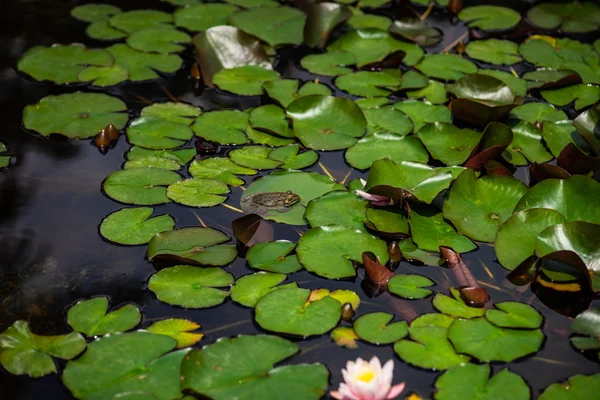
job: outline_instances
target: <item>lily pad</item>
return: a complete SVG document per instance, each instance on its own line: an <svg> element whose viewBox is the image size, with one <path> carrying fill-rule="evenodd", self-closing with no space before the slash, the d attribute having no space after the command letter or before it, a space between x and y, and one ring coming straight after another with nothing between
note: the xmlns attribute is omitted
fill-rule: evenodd
<svg viewBox="0 0 600 400"><path fill-rule="evenodd" d="M369 234L350 228L335 225L312 228L301 237L296 250L301 264L309 271L329 279L336 279L355 276L356 272L352 262L362 262L362 252L373 252L383 265L388 261L387 247L385 242Z"/></svg>
<svg viewBox="0 0 600 400"><path fill-rule="evenodd" d="M600 225L598 224L581 221L572 221L566 222L560 221L555 225L550 225L544 230L539 233L535 240L535 254L539 257L544 257L556 251L565 250L570 250L578 254L589 270L600 273L600 247L598 243L600 236Z"/></svg>
<svg viewBox="0 0 600 400"><path fill-rule="evenodd" d="M245 133L244 133L249 124L249 117L248 113L235 110L221 110L204 113L198 117L192 126L194 133L199 137L222 144L244 144L249 141Z"/></svg>
<svg viewBox="0 0 600 400"><path fill-rule="evenodd" d="M398 163L405 161L410 161L422 163L426 163L429 159L427 151L420 141L414 137L410 136L400 136L390 133L374 133L360 140L346 151L345 158L348 163L355 168L363 170L370 168L375 160L388 159Z"/></svg>
<svg viewBox="0 0 600 400"><path fill-rule="evenodd" d="M418 99L425 98L429 103L434 104L442 104L447 102L448 98L445 86L443 83L433 80L429 80L428 84L425 88L417 90L411 91L406 92L407 96L411 98Z"/></svg>
<svg viewBox="0 0 600 400"><path fill-rule="evenodd" d="M161 54L147 53L143 51L136 50L124 44L116 44L106 49L114 58L115 64L121 66L128 71L128 80L133 81L142 81L154 79L159 77L158 72L166 74L171 74L179 70L183 62L181 58L177 55L171 54Z"/></svg>
<svg viewBox="0 0 600 400"><path fill-rule="evenodd" d="M469 319L483 316L485 312L485 309L471 307L467 306L462 299L458 290L451 288L452 298L441 293L436 294L433 300L433 306L443 313L456 318L460 318Z"/></svg>
<svg viewBox="0 0 600 400"><path fill-rule="evenodd" d="M181 180L181 176L175 172L159 168L137 168L113 172L107 177L103 183L103 187L104 193L114 200L127 204L146 205L164 204L171 201L167 196L167 186Z"/></svg>
<svg viewBox="0 0 600 400"><path fill-rule="evenodd" d="M331 76L344 75L352 72L352 69L346 67L357 63L355 56L351 52L343 51L328 51L327 53L307 55L301 59L300 63L303 68L314 74L326 76Z"/></svg>
<svg viewBox="0 0 600 400"><path fill-rule="evenodd" d="M271 69L256 65L249 65L228 69L224 69L213 75L212 81L216 86L223 90L231 92L236 94L248 96L255 95L259 95L263 93L263 88L262 86L265 82L279 79L279 74Z"/></svg>
<svg viewBox="0 0 600 400"><path fill-rule="evenodd" d="M479 40L468 43L465 50L466 52L471 58L496 65L512 65L522 61L518 51L520 46L514 42L506 40L492 39L487 40Z"/></svg>
<svg viewBox="0 0 600 400"><path fill-rule="evenodd" d="M331 33L337 26L350 18L353 14L350 8L344 5L330 2L320 3L310 4L305 10L307 14L307 18L304 30L304 42L307 46L323 48L326 44Z"/></svg>
<svg viewBox="0 0 600 400"><path fill-rule="evenodd" d="M479 28L483 30L507 30L513 28L520 22L521 18L520 13L510 8L488 5L465 7L458 15L459 19L467 23L470 28Z"/></svg>
<svg viewBox="0 0 600 400"><path fill-rule="evenodd" d="M493 175L495 176L487 176L477 179L474 169L467 169L457 178L450 190L448 200L444 203L443 212L444 217L452 222L459 232L475 240L487 242L493 242L499 228L512 214L519 201L527 191L527 186L520 181L512 177Z"/></svg>
<svg viewBox="0 0 600 400"><path fill-rule="evenodd" d="M166 53L175 53L183 51L186 48L177 43L189 43L191 39L190 36L183 32L171 27L151 27L135 31L127 39L127 44L131 47L135 49L147 52Z"/></svg>
<svg viewBox="0 0 600 400"><path fill-rule="evenodd" d="M441 258L440 254L436 252L429 252L419 249L415 243L409 238L398 241L398 245L404 258L409 261L417 261L425 265L436 266L442 265L444 261Z"/></svg>
<svg viewBox="0 0 600 400"><path fill-rule="evenodd" d="M421 46L432 46L440 42L443 38L443 34L437 29L432 27L425 21L415 17L408 17L397 20L395 20L389 30L393 34L398 35L407 40L412 41Z"/></svg>
<svg viewBox="0 0 600 400"><path fill-rule="evenodd" d="M253 143L266 145L270 147L285 146L292 144L294 140L290 138L286 138L270 134L262 130L255 129L251 127L248 127L245 132L247 136Z"/></svg>
<svg viewBox="0 0 600 400"><path fill-rule="evenodd" d="M250 247L246 255L246 259L252 268L283 274L288 274L299 271L303 267L299 263L296 255L289 255L297 245L289 241L279 240L272 242L266 242L258 243Z"/></svg>
<svg viewBox="0 0 600 400"><path fill-rule="evenodd" d="M574 2L561 4L545 3L537 4L528 11L527 17L533 25L544 29L555 29L560 27L561 31L567 33L580 33L591 32L597 30L600 23L600 7L596 4L592 2L586 2L572 1Z"/></svg>
<svg viewBox="0 0 600 400"><path fill-rule="evenodd" d="M129 72L123 67L119 65L114 65L105 67L92 66L88 67L78 73L77 77L80 82L90 82L91 86L102 87L113 86L125 81L129 78Z"/></svg>
<svg viewBox="0 0 600 400"><path fill-rule="evenodd" d="M528 84L525 80L520 78L509 72L493 69L480 69L476 72L479 74L490 76L495 78L501 81L508 86L513 93L517 96L524 97L527 95L528 89Z"/></svg>
<svg viewBox="0 0 600 400"><path fill-rule="evenodd" d="M544 163L549 161L553 158L552 154L548 152L542 142L542 132L533 125L525 121L521 121L512 127L513 139L511 143L503 153L503 158L510 163L514 165L527 165L528 161L539 163Z"/></svg>
<svg viewBox="0 0 600 400"><path fill-rule="evenodd" d="M284 169L293 169L297 170L306 168L316 163L319 157L318 153L313 150L311 150L300 152L300 146L297 144L292 144L274 149L269 154L269 158L283 163L277 168Z"/></svg>
<svg viewBox="0 0 600 400"><path fill-rule="evenodd" d="M310 201L306 209L304 217L309 223L311 227L331 225L338 225L359 230L364 230L363 222L366 220L366 209L368 202L360 198L353 193L342 191L333 191Z"/></svg>
<svg viewBox="0 0 600 400"><path fill-rule="evenodd" d="M583 400L593 398L600 388L600 374L593 375L577 375L570 377L565 383L555 383L547 387L541 394L538 399L541 400L558 400L566 398L577 400Z"/></svg>
<svg viewBox="0 0 600 400"><path fill-rule="evenodd" d="M508 302L495 303L495 307L499 309L488 309L485 315L486 319L498 327L511 328L516 328L533 329L540 328L544 318L532 307L527 304L507 301Z"/></svg>
<svg viewBox="0 0 600 400"><path fill-rule="evenodd" d="M174 14L174 19L175 25L186 29L193 32L203 32L212 27L216 26L227 25L229 16L239 9L236 6L218 3L209 3L207 4L195 4L185 7L178 8Z"/></svg>
<svg viewBox="0 0 600 400"><path fill-rule="evenodd" d="M579 84L563 88L550 90L543 90L540 92L543 98L550 103L559 106L565 106L573 102L575 102L574 106L576 110L579 110L597 102L600 97L600 86L588 84Z"/></svg>
<svg viewBox="0 0 600 400"><path fill-rule="evenodd" d="M184 144L193 137L193 132L187 125L176 122L172 122L164 119L153 116L141 116L131 122L127 129L127 136L130 143L142 147L150 149L170 149L178 147Z"/></svg>
<svg viewBox="0 0 600 400"><path fill-rule="evenodd" d="M367 134L369 135L375 133L391 133L402 136L408 134L413 128L412 120L401 111L391 107L377 107L375 108L368 108L363 110L363 113L367 121Z"/></svg>
<svg viewBox="0 0 600 400"><path fill-rule="evenodd" d="M335 84L338 88L347 92L353 95L369 97L378 96L386 96L392 93L400 84L399 75L384 70L382 71L360 71L340 76L335 80Z"/></svg>
<svg viewBox="0 0 600 400"><path fill-rule="evenodd" d="M282 164L281 162L268 158L272 150L270 148L261 146L247 146L233 150L229 154L229 156L233 162L242 166L261 170L262 169L271 169L276 168Z"/></svg>
<svg viewBox="0 0 600 400"><path fill-rule="evenodd" d="M273 0L226 0L227 3L236 5L245 8L266 7L275 6L279 3Z"/></svg>
<svg viewBox="0 0 600 400"><path fill-rule="evenodd" d="M426 277L421 275L409 274L394 275L388 282L388 291L393 294L406 299L421 299L430 295L433 291L423 288L435 285L433 281Z"/></svg>
<svg viewBox="0 0 600 400"><path fill-rule="evenodd" d="M573 121L573 125L589 144L597 153L600 152L600 134L596 132L596 127L600 121L600 106L596 106L582 113Z"/></svg>
<svg viewBox="0 0 600 400"><path fill-rule="evenodd" d="M234 245L228 245L216 246L222 243L229 241L230 238L218 230L210 228L192 227L188 227L159 233L149 242L147 255L150 262L156 258L170 258L190 264L222 266L228 264L236 258L237 252Z"/></svg>
<svg viewBox="0 0 600 400"><path fill-rule="evenodd" d="M154 210L148 207L140 207L138 208L125 208L115 212L106 217L102 222L100 226L100 232L103 237L115 243L130 245L136 245L148 243L154 235L160 232L173 229L175 222L171 216L166 214L150 218Z"/></svg>
<svg viewBox="0 0 600 400"><path fill-rule="evenodd" d="M388 208L367 208L365 225L371 230L377 232L378 235L385 237L400 238L404 238L409 235L409 229L408 218L405 211L396 207L392 206Z"/></svg>
<svg viewBox="0 0 600 400"><path fill-rule="evenodd" d="M350 18L347 22L352 28L357 29L361 29L374 28L386 31L388 30L392 23L390 19L384 16L371 14L357 13Z"/></svg>
<svg viewBox="0 0 600 400"><path fill-rule="evenodd" d="M297 283L294 282L280 286L277 286L287 278L284 274L271 273L263 271L249 275L246 275L238 279L231 289L231 296L232 300L247 307L254 308L260 299L267 294L282 288L297 288Z"/></svg>
<svg viewBox="0 0 600 400"><path fill-rule="evenodd" d="M477 72L477 66L470 61L456 54L427 54L415 67L424 74L430 77L451 81L460 79L466 74L471 74Z"/></svg>
<svg viewBox="0 0 600 400"><path fill-rule="evenodd" d="M181 164L187 164L196 154L196 150L194 149L165 150L152 150L134 146L126 154L127 160L135 160L141 158L154 157L161 158L165 158L170 160L175 161Z"/></svg>
<svg viewBox="0 0 600 400"><path fill-rule="evenodd" d="M176 305L188 308L203 308L212 307L221 304L229 295L229 290L222 290L217 288L229 288L234 282L233 276L219 268L214 267L208 268L202 268L194 266L179 265L173 267L165 268L152 275L148 283L148 287L157 297L161 301L172 305Z"/></svg>
<svg viewBox="0 0 600 400"><path fill-rule="evenodd" d="M341 304L331 297L327 296L307 304L310 294L310 289L293 288L277 289L261 298L255 308L255 320L265 330L281 333L285 333L304 337L324 334L336 326L341 316Z"/></svg>
<svg viewBox="0 0 600 400"><path fill-rule="evenodd" d="M426 76L414 70L409 70L401 76L399 90L422 89L428 86L430 80Z"/></svg>
<svg viewBox="0 0 600 400"><path fill-rule="evenodd" d="M145 157L141 158L137 158L131 161L127 161L123 166L123 169L146 168L159 168L166 169L174 171L181 169L181 164L174 160L162 157Z"/></svg>
<svg viewBox="0 0 600 400"><path fill-rule="evenodd" d="M191 332L200 328L201 326L189 320L177 318L169 318L157 321L147 328L148 331L156 334L168 336L176 340L177 340L177 348L183 348L191 346L201 340L204 335L199 333Z"/></svg>
<svg viewBox="0 0 600 400"><path fill-rule="evenodd" d="M434 158L450 166L464 164L473 151L477 146L482 136L482 133L469 129L460 129L449 123L435 122L437 123L428 124L422 127L416 134Z"/></svg>
<svg viewBox="0 0 600 400"><path fill-rule="evenodd" d="M545 103L532 102L517 107L512 110L510 116L530 123L534 125L539 122L556 122L566 120L568 119L567 115L561 110L556 110L556 108L549 104Z"/></svg>
<svg viewBox="0 0 600 400"><path fill-rule="evenodd" d="M38 104L26 106L23 112L23 124L25 128L33 130L45 136L55 133L61 134L70 138L87 138L95 136L101 130L111 123L117 129L123 128L128 119L126 103L117 98L101 93L90 93L76 92L54 96L45 96Z"/></svg>
<svg viewBox="0 0 600 400"><path fill-rule="evenodd" d="M282 6L280 7L259 7L234 13L229 16L230 23L243 31L255 36L272 46L276 46L284 44L292 44L297 45L302 43L303 39L303 32L306 16L302 11L291 7Z"/></svg>
<svg viewBox="0 0 600 400"><path fill-rule="evenodd" d="M142 29L154 27L162 27L170 25L173 20L173 16L170 14L156 10L137 10L129 11L117 14L111 17L109 21L110 25L117 29L131 34Z"/></svg>
<svg viewBox="0 0 600 400"><path fill-rule="evenodd" d="M293 137L293 133L289 126L289 123L286 117L285 112L281 107L273 104L269 104L251 109L250 114L249 121L252 128L279 136L289 138Z"/></svg>
<svg viewBox="0 0 600 400"><path fill-rule="evenodd" d="M353 327L355 332L359 338L375 345L381 345L393 343L403 338L408 335L408 327L405 321L390 323L395 315L382 312L375 312L363 315L355 321Z"/></svg>
<svg viewBox="0 0 600 400"><path fill-rule="evenodd" d="M15 375L28 375L35 378L41 377L58 371L52 357L68 360L73 358L80 354L86 347L85 339L78 333L72 331L69 335L46 336L37 335L31 332L27 321L17 320L0 335L0 362L7 371Z"/></svg>
<svg viewBox="0 0 600 400"><path fill-rule="evenodd" d="M414 131L418 132L425 124L438 122L445 123L452 123L452 113L447 107L430 104L422 101L412 100L408 100L400 102L394 103L392 107L401 111L407 115L412 120L414 127Z"/></svg>
<svg viewBox="0 0 600 400"><path fill-rule="evenodd" d="M257 171L250 168L243 167L233 162L229 158L221 157L212 157L201 160L194 160L189 167L190 174L195 178L199 178L216 180L232 186L239 186L244 184L243 180L238 178L236 175L256 175Z"/></svg>
<svg viewBox="0 0 600 400"><path fill-rule="evenodd" d="M93 39L111 41L119 39L125 38L129 35L127 33L120 30L114 28L110 25L108 20L102 20L91 23L86 29L86 32L89 37Z"/></svg>
<svg viewBox="0 0 600 400"><path fill-rule="evenodd" d="M226 184L220 181L212 179L193 178L176 182L170 185L167 189L167 197L177 203L193 207L211 207L222 203L228 198L224 195L231 191Z"/></svg>
<svg viewBox="0 0 600 400"><path fill-rule="evenodd" d="M120 8L113 5L107 4L96 4L92 3L74 7L71 11L71 16L79 20L86 22L93 22L107 20L111 16L122 12Z"/></svg>
<svg viewBox="0 0 600 400"><path fill-rule="evenodd" d="M141 314L139 308L132 304L128 304L114 311L108 312L108 307L109 303L107 297L100 297L87 300L79 301L67 311L67 321L74 331L84 333L87 337L99 336L126 331L135 327L141 321Z"/></svg>
<svg viewBox="0 0 600 400"><path fill-rule="evenodd" d="M277 101L284 109L296 99L303 96L314 94L319 94L328 96L331 95L331 90L325 85L313 82L306 82L299 88L300 81L295 79L282 79L278 80L265 82L263 86L269 97Z"/></svg>

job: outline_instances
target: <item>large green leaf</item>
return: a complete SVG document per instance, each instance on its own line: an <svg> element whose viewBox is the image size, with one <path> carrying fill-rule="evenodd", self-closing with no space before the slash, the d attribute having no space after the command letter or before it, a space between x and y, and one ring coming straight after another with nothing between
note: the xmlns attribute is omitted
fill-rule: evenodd
<svg viewBox="0 0 600 400"><path fill-rule="evenodd" d="M447 315L457 318L469 319L483 316L485 312L483 309L468 306L460 296L460 292L456 289L450 287L450 290L452 297L445 295L441 293L437 293L433 299L433 306L438 310Z"/></svg>
<svg viewBox="0 0 600 400"><path fill-rule="evenodd" d="M424 144L427 149L434 158L450 166L464 164L478 144L483 134L471 129L460 129L449 123L436 122L424 126L415 134Z"/></svg>
<svg viewBox="0 0 600 400"><path fill-rule="evenodd" d="M400 84L399 74L394 74L395 70L383 70L381 71L360 71L340 76L335 80L335 84L338 88L356 96L372 97L375 96L387 96L397 89Z"/></svg>
<svg viewBox="0 0 600 400"><path fill-rule="evenodd" d="M132 121L127 130L127 136L130 143L142 147L155 150L172 149L180 146L193 137L193 131L185 124L174 122L150 115L148 116L142 116Z"/></svg>
<svg viewBox="0 0 600 400"><path fill-rule="evenodd" d="M393 343L403 338L408 335L408 327L406 321L401 321L390 323L395 315L382 312L375 312L363 315L354 322L353 329L359 338L373 344L380 345Z"/></svg>
<svg viewBox="0 0 600 400"><path fill-rule="evenodd" d="M522 60L518 52L519 47L517 43L506 40L492 39L469 42L466 48L466 53L472 58L496 65L510 65L518 63Z"/></svg>
<svg viewBox="0 0 600 400"><path fill-rule="evenodd" d="M305 218L311 227L331 225L339 225L360 230L364 230L363 222L366 220L366 209L368 202L360 198L353 193L342 191L333 191L310 201L305 212Z"/></svg>
<svg viewBox="0 0 600 400"><path fill-rule="evenodd" d="M405 274L401 274L399 275L394 275L388 282L388 291L393 294L406 299L421 299L430 295L433 291L423 288L433 286L435 283L427 277L421 275Z"/></svg>
<svg viewBox="0 0 600 400"><path fill-rule="evenodd" d="M400 136L404 136L410 132L413 128L412 122L408 116L401 111L391 107L375 107L373 108L367 108L363 109L363 113L367 121L367 134L369 135L375 133L392 133Z"/></svg>
<svg viewBox="0 0 600 400"><path fill-rule="evenodd" d="M430 104L422 101L410 100L399 102L393 104L394 108L398 109L409 116L413 123L415 132L418 132L425 124L438 122L445 123L452 123L452 116L451 112L447 107Z"/></svg>
<svg viewBox="0 0 600 400"><path fill-rule="evenodd" d="M227 69L223 69L212 76L212 83L221 89L227 91L240 95L250 96L253 95L259 95L263 93L263 83L279 79L279 74L271 69L260 65L246 65Z"/></svg>
<svg viewBox="0 0 600 400"><path fill-rule="evenodd" d="M297 244L287 241L279 240L272 242L263 242L252 245L248 250L246 255L246 259L250 267L266 271L275 272L281 274L287 274L295 272L303 268L299 263L296 255L289 255L294 249Z"/></svg>
<svg viewBox="0 0 600 400"><path fill-rule="evenodd" d="M116 44L106 49L115 58L115 64L119 65L128 71L128 80L133 81L143 81L153 79L160 76L157 72L168 73L174 73L180 68L183 62L181 58L177 55L171 54L161 54L147 53L143 51L136 50L124 44Z"/></svg>
<svg viewBox="0 0 600 400"><path fill-rule="evenodd" d="M513 93L517 96L526 97L528 90L528 82L509 72L493 69L479 69L477 72L478 74L487 75L495 78L501 81L508 86Z"/></svg>
<svg viewBox="0 0 600 400"><path fill-rule="evenodd" d="M309 150L300 152L300 144L292 144L274 149L269 153L269 158L282 163L278 168L283 169L301 169L306 168L316 163L319 158L319 156L317 152L313 150Z"/></svg>
<svg viewBox="0 0 600 400"><path fill-rule="evenodd" d="M223 157L212 157L201 160L195 160L190 164L189 171L194 178L208 178L219 181L232 186L239 186L244 184L243 180L238 178L236 175L254 175L258 172L253 169L240 166L231 161L229 158Z"/></svg>
<svg viewBox="0 0 600 400"><path fill-rule="evenodd" d="M305 83L300 88L300 81L295 79L280 79L280 80L264 82L263 86L269 97L270 97L277 101L282 107L286 107L296 99L303 96L314 94L331 95L331 90L325 85L310 81Z"/></svg>
<svg viewBox="0 0 600 400"><path fill-rule="evenodd" d="M526 121L521 121L512 127L513 139L511 143L502 154L503 158L510 163L514 165L527 165L528 161L539 163L544 163L550 161L553 157L551 153L547 151L542 141L542 132L534 125Z"/></svg>
<svg viewBox="0 0 600 400"><path fill-rule="evenodd" d="M329 76L343 75L352 72L352 69L346 67L357 63L356 58L350 51L329 51L321 54L314 54L308 55L301 59L300 63L303 68L314 74Z"/></svg>
<svg viewBox="0 0 600 400"><path fill-rule="evenodd" d="M570 3L544 3L538 4L530 9L527 14L527 18L536 26L545 29L551 29L560 28L562 32L571 33L580 33L589 32L597 30L600 23L600 7L596 4L592 2L586 2L574 1Z"/></svg>
<svg viewBox="0 0 600 400"><path fill-rule="evenodd" d="M558 110L550 104L538 102L531 102L517 107L512 110L510 116L511 118L515 118L526 121L534 125L539 122L557 122L569 119L568 118L564 111Z"/></svg>
<svg viewBox="0 0 600 400"><path fill-rule="evenodd" d="M428 84L425 88L417 90L405 92L409 98L418 99L425 98L429 103L434 104L442 104L447 102L448 98L445 86L444 84L435 80L429 80Z"/></svg>
<svg viewBox="0 0 600 400"><path fill-rule="evenodd" d="M175 222L170 215L165 214L152 218L150 218L154 210L148 207L141 207L137 208L125 208L115 212L106 217L102 222L100 226L100 234L105 238L116 243L130 245L136 245L148 243L154 235L160 232L173 229Z"/></svg>
<svg viewBox="0 0 600 400"><path fill-rule="evenodd" d="M122 12L121 9L115 6L107 4L99 4L89 3L91 4L86 4L75 7L71 10L71 16L79 20L86 22L92 22L106 20L111 16Z"/></svg>
<svg viewBox="0 0 600 400"><path fill-rule="evenodd" d="M370 168L375 160L388 159L398 163L406 161L425 163L430 159L426 149L420 141L414 137L410 136L400 136L390 133L374 133L360 140L346 151L345 158L348 163L355 168L363 170Z"/></svg>
<svg viewBox="0 0 600 400"><path fill-rule="evenodd" d="M459 19L467 23L469 27L478 28L485 30L506 30L514 27L520 22L521 18L520 14L516 11L510 8L490 5L482 5L464 8L458 15Z"/></svg>
<svg viewBox="0 0 600 400"><path fill-rule="evenodd" d="M257 37L272 46L287 44L292 44L297 45L302 43L303 39L303 30L306 18L305 14L299 10L291 7L282 6L280 7L259 7L234 13L229 16L229 20L231 24L244 31Z"/></svg>
<svg viewBox="0 0 600 400"><path fill-rule="evenodd" d="M477 72L477 66L470 61L456 54L430 54L425 56L421 62L415 67L428 77L432 77L447 80L458 80L466 74L471 74Z"/></svg>
<svg viewBox="0 0 600 400"><path fill-rule="evenodd" d="M285 280L286 276L283 274L271 273L263 271L244 276L238 279L231 289L231 296L232 300L244 306L253 308L263 296L275 290L282 288L297 288L297 283L293 282L282 286L277 286Z"/></svg>
<svg viewBox="0 0 600 400"><path fill-rule="evenodd" d="M537 312L534 308L527 304L507 301L508 302L495 303L496 309L488 309L485 315L486 319L499 327L534 329L538 328L542 325L543 319L542 315Z"/></svg>
<svg viewBox="0 0 600 400"><path fill-rule="evenodd" d="M127 44L131 47L135 49L147 52L166 53L174 53L183 51L185 47L177 43L189 43L191 39L189 35L172 27L152 27L139 30L131 34L127 39Z"/></svg>
<svg viewBox="0 0 600 400"><path fill-rule="evenodd" d="M167 189L167 197L177 203L193 207L211 207L220 204L227 200L226 196L230 191L227 185L220 181L212 179L192 178L172 183Z"/></svg>
<svg viewBox="0 0 600 400"><path fill-rule="evenodd" d="M109 21L110 25L115 28L130 34L139 30L146 28L167 26L172 23L173 18L172 15L167 13L156 10L146 9L148 10L135 10L117 14L111 17Z"/></svg>
<svg viewBox="0 0 600 400"><path fill-rule="evenodd" d="M570 377L565 383L555 383L547 387L538 398L540 400L560 400L564 399L575 400L586 400L594 397L600 389L600 374L596 374L587 376L583 375L577 375Z"/></svg>
<svg viewBox="0 0 600 400"><path fill-rule="evenodd" d="M600 86L589 84L580 84L557 89L547 90L543 90L540 92L543 98L550 103L559 106L565 106L573 102L576 110L579 110L595 103L600 99Z"/></svg>
<svg viewBox="0 0 600 400"><path fill-rule="evenodd" d="M127 331L135 327L141 321L141 313L138 307L132 304L127 304L116 310L108 312L108 308L109 302L107 297L99 297L88 300L79 301L67 311L67 322L75 331L84 333L87 337L99 336Z"/></svg>
<svg viewBox="0 0 600 400"><path fill-rule="evenodd" d="M248 142L245 131L249 124L249 117L248 113L235 110L219 110L202 114L196 120L192 126L194 133L199 137L222 144L244 144Z"/></svg>
<svg viewBox="0 0 600 400"><path fill-rule="evenodd" d="M210 3L206 4L196 4L185 7L178 8L174 14L174 21L177 26L182 27L190 31L197 32L203 32L214 26L227 25L229 15L238 10L238 8L232 5L217 3Z"/></svg>
<svg viewBox="0 0 600 400"><path fill-rule="evenodd" d="M110 198L126 204L145 205L151 205L167 203L170 201L166 194L168 186L180 180L181 176L175 172L159 168L137 168L133 169L123 170L114 172L107 177L103 183L103 190Z"/></svg>

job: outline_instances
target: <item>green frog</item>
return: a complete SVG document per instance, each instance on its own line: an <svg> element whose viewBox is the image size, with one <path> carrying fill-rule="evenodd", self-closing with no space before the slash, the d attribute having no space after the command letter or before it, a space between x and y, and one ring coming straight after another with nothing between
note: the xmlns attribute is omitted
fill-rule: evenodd
<svg viewBox="0 0 600 400"><path fill-rule="evenodd" d="M289 190L285 192L270 192L253 194L242 198L241 202L245 211L256 214L263 215L272 210L280 212L280 213L287 212L292 206L300 201L300 196Z"/></svg>

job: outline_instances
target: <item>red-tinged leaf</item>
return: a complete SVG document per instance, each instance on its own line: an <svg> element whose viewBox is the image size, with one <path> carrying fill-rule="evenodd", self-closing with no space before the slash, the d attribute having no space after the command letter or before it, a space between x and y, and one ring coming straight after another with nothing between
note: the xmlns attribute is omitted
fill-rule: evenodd
<svg viewBox="0 0 600 400"><path fill-rule="evenodd" d="M562 150L557 159L557 165L569 173L574 175L576 174L585 175L600 169L600 157L596 157L588 155L582 152L575 144L571 142Z"/></svg>
<svg viewBox="0 0 600 400"><path fill-rule="evenodd" d="M530 91L534 96L539 97L540 95L540 91L543 90L557 89L578 84L583 83L583 81L579 74L573 72L573 73L565 76L553 82L545 82L538 87L531 88Z"/></svg>
<svg viewBox="0 0 600 400"><path fill-rule="evenodd" d="M490 299L490 297L485 288L481 287L474 287L470 286L468 287L459 287L459 292L461 297L465 302L468 305L472 307L482 308Z"/></svg>
<svg viewBox="0 0 600 400"><path fill-rule="evenodd" d="M367 273L367 275L370 281L377 285L386 285L388 281L392 276L392 272L380 263L379 260L375 254L371 252L363 252L362 255L363 264Z"/></svg>
<svg viewBox="0 0 600 400"><path fill-rule="evenodd" d="M513 139L513 134L511 129L505 124L497 122L491 122L485 129L482 137L478 146L473 153L464 166L479 171L484 170L486 163L490 160L494 160L499 159L503 151L509 146Z"/></svg>
<svg viewBox="0 0 600 400"><path fill-rule="evenodd" d="M475 125L480 127L484 127L491 122L495 121L504 120L510 113L512 109L522 104L522 99L514 104L510 104L493 106L469 99L461 98L457 98L452 100L450 104L452 113L455 118Z"/></svg>
<svg viewBox="0 0 600 400"><path fill-rule="evenodd" d="M249 214L232 221L232 229L234 235L238 241L248 247L249 247L257 243L273 241L274 237L274 230L271 224L270 224L259 216L255 214Z"/></svg>
<svg viewBox="0 0 600 400"><path fill-rule="evenodd" d="M530 177L530 184L533 185L547 179L566 179L571 176L567 171L560 167L555 165L549 164L542 164L534 163L529 167Z"/></svg>
<svg viewBox="0 0 600 400"><path fill-rule="evenodd" d="M476 307L483 307L489 299L489 296L486 289L480 286L465 263L461 259L460 254L450 248L441 246L440 248L440 252L443 258L447 261L448 265L452 272L458 285L461 296L469 306Z"/></svg>
<svg viewBox="0 0 600 400"><path fill-rule="evenodd" d="M488 175L512 176L512 173L506 166L499 162L494 160L488 160L485 164L485 170Z"/></svg>
<svg viewBox="0 0 600 400"><path fill-rule="evenodd" d="M402 64L402 60L406 57L406 52L399 50L388 55L386 58L379 62L375 62L368 64L364 65L358 69L360 70L373 71L378 71L384 69L396 69Z"/></svg>
<svg viewBox="0 0 600 400"><path fill-rule="evenodd" d="M517 286L523 286L528 284L534 281L538 275L539 269L539 259L534 255L529 257L518 266L506 276L507 280L513 284Z"/></svg>
<svg viewBox="0 0 600 400"><path fill-rule="evenodd" d="M451 14L456 15L463 9L464 5L462 0L451 0L448 4L448 12Z"/></svg>

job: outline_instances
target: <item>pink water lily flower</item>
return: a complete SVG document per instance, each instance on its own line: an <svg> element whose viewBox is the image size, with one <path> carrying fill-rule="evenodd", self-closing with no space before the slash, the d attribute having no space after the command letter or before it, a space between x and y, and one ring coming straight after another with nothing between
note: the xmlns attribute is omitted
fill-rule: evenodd
<svg viewBox="0 0 600 400"><path fill-rule="evenodd" d="M404 390L405 382L392 386L394 364L393 360L387 361L382 369L380 361L377 357L373 357L369 363L359 357L356 361L348 361L345 369L341 369L344 379L337 391L331 391L330 394L334 399L341 400L375 400L394 399Z"/></svg>
<svg viewBox="0 0 600 400"><path fill-rule="evenodd" d="M386 206L394 204L394 200L390 198L385 196L371 194L359 189L354 191L364 199L369 201L375 206ZM360 179L364 189L365 184L366 186L366 180Z"/></svg>

